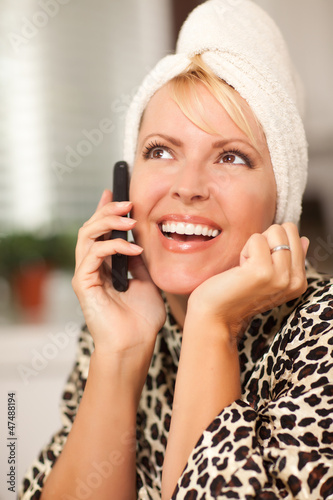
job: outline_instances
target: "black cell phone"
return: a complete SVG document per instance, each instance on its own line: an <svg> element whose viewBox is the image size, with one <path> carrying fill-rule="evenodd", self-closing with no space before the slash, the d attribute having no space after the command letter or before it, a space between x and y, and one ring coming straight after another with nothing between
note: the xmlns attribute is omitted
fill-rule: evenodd
<svg viewBox="0 0 333 500"><path fill-rule="evenodd" d="M125 161L119 161L114 165L113 176L113 201L129 201L129 177L128 166ZM125 292L128 288L128 259L127 255L123 255L119 253L112 255L112 282L115 289L120 292ZM127 240L127 231L113 230L111 234L111 239L121 238Z"/></svg>

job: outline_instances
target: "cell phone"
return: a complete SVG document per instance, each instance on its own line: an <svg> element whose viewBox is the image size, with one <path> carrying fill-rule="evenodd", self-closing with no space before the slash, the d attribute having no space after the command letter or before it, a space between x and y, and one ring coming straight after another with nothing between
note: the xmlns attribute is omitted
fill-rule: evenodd
<svg viewBox="0 0 333 500"><path fill-rule="evenodd" d="M129 175L128 166L125 161L119 161L114 165L113 174L113 201L129 201ZM112 255L112 282L115 289L120 292L125 292L128 288L128 259L127 255L123 255L119 253ZM111 234L111 239L121 238L127 241L127 231L113 230Z"/></svg>

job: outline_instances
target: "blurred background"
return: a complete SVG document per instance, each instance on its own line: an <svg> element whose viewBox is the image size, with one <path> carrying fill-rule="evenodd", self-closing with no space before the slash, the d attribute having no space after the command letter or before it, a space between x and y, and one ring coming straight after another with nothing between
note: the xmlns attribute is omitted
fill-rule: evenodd
<svg viewBox="0 0 333 500"><path fill-rule="evenodd" d="M29 463L54 430L60 425L57 408L62 386L73 362L77 333L83 319L71 286L77 230L93 213L104 188L111 188L113 163L121 159L124 117L130 101L143 77L162 56L174 50L176 34L189 11L202 2L185 0L24 0L0 0L0 333L0 388L1 392L0 425L4 428L6 392L16 390L18 402L18 481ZM305 121L309 145L310 167L300 231L311 238L309 261L320 270L333 273L333 100L331 95L333 86L333 4L331 0L256 0L276 21L288 42L293 59L303 81L307 103ZM6 471L5 443L0 441L0 471ZM6 485L1 480L0 500L6 498Z"/></svg>

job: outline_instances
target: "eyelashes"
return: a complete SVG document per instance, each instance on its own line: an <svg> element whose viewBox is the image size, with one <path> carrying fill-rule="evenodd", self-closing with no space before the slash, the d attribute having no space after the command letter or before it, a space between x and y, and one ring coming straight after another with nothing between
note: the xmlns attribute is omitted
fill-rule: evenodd
<svg viewBox="0 0 333 500"><path fill-rule="evenodd" d="M229 148L231 149L226 149L221 152L219 152L217 162L226 165L242 165L246 166L251 169L255 169L255 164L253 160L247 155L242 151L236 148ZM145 160L154 159L173 159L174 157L171 149L166 145L155 140L147 144L144 148L142 155ZM164 154L168 155L167 158L163 158ZM236 161L237 158L243 161ZM153 156L155 152L156 156Z"/></svg>
<svg viewBox="0 0 333 500"><path fill-rule="evenodd" d="M152 141L146 146L145 147L143 153L143 158L147 160L153 158L152 155L155 150L163 150L171 154L170 149L171 148L169 148L163 144L159 143L156 141Z"/></svg>
<svg viewBox="0 0 333 500"><path fill-rule="evenodd" d="M243 152L236 148L231 148L233 149L228 149L224 151L222 151L219 155L219 160L222 160L227 157L238 157L242 159L245 165L252 169L256 167L252 159L247 155ZM227 161L225 162L220 162L226 164L235 165L238 163L232 163L231 161Z"/></svg>

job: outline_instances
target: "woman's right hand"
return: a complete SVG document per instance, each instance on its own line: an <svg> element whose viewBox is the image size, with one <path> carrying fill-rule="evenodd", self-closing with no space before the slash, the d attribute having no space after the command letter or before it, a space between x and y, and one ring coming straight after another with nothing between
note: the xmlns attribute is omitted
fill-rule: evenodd
<svg viewBox="0 0 333 500"><path fill-rule="evenodd" d="M107 237L112 230L131 230L135 225L136 221L124 216L129 212L132 206L131 202L112 202L112 193L106 189L103 194L94 215L80 228L76 249L76 263L75 272L72 282L73 288L79 300L87 325L95 343L95 353L101 358L117 357L117 359L131 359L131 365L134 371L143 369L140 365L149 366L157 333L165 321L165 310L162 298L158 289L152 281L140 255L143 249L137 245L121 239L112 240ZM129 256L129 267L133 277L126 292L118 292L113 288L111 278L111 254L120 253Z"/></svg>

